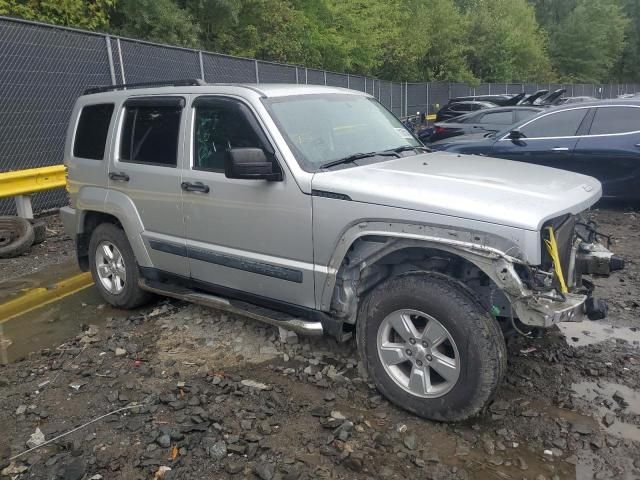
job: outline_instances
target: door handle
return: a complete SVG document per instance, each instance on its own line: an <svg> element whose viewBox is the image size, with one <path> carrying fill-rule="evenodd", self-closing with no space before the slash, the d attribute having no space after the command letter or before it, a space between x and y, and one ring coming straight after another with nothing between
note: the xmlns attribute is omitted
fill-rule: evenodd
<svg viewBox="0 0 640 480"><path fill-rule="evenodd" d="M110 172L108 175L109 179L116 181L119 181L128 182L130 179L129 175L124 172Z"/></svg>
<svg viewBox="0 0 640 480"><path fill-rule="evenodd" d="M636 143L638 144L635 144L635 148L636 147L640 148L640 143Z"/></svg>
<svg viewBox="0 0 640 480"><path fill-rule="evenodd" d="M560 152L565 152L569 151L569 148L567 147L555 147L550 150Z"/></svg>
<svg viewBox="0 0 640 480"><path fill-rule="evenodd" d="M181 188L186 191L195 192L205 193L209 193L210 189L209 185L204 184L201 182L181 182Z"/></svg>

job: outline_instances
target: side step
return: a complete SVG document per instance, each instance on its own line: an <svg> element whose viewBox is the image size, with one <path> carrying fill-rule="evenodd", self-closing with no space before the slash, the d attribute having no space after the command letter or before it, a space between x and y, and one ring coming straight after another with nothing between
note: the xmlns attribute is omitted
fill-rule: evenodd
<svg viewBox="0 0 640 480"><path fill-rule="evenodd" d="M160 295L178 299L248 317L258 321L287 329L303 335L314 336L320 336L324 334L321 322L307 321L279 312L241 301L231 300L177 285L141 279L139 285L144 290Z"/></svg>

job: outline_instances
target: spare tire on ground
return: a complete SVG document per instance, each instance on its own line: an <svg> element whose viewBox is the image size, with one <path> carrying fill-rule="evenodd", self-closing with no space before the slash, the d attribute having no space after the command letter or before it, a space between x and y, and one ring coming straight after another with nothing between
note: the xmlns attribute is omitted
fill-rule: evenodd
<svg viewBox="0 0 640 480"><path fill-rule="evenodd" d="M34 241L34 229L30 221L24 218L9 216L0 217L0 258L10 258L18 256L24 253L30 248Z"/></svg>
<svg viewBox="0 0 640 480"><path fill-rule="evenodd" d="M46 238L46 231L47 225L46 221L40 220L30 220L34 230L34 238L33 245L41 244Z"/></svg>

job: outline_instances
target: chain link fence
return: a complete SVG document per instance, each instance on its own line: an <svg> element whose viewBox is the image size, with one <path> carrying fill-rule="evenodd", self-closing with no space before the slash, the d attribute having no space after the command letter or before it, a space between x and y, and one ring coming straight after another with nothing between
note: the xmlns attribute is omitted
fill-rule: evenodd
<svg viewBox="0 0 640 480"><path fill-rule="evenodd" d="M229 56L153 43L4 17L0 17L0 147L0 172L60 164L62 160L67 124L75 100L88 87L114 84L198 78L211 83L284 83L326 85L348 88L371 94L399 117L420 113L433 114L452 97L457 96L529 92L544 89L566 88L570 96L591 96L599 98L613 98L622 94L640 92L640 84L591 85L515 84L481 84L473 88L465 84L436 82L426 83L391 82L370 77L339 73L303 67ZM61 206L67 202L66 191L54 190L34 195L33 203L34 213ZM0 215L15 214L13 201L0 201Z"/></svg>

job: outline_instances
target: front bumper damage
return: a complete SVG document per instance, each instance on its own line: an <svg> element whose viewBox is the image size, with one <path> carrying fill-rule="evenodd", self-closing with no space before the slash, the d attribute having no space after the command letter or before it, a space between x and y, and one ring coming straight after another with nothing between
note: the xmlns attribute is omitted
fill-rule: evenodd
<svg viewBox="0 0 640 480"><path fill-rule="evenodd" d="M606 301L597 297L594 293L594 285L582 275L597 275L606 276L613 272L624 268L624 261L601 244L595 242L591 243L577 242L571 251L570 268L568 275L570 286L569 292L562 294L555 287L543 291L528 288L527 282L520 284L521 290L517 295L513 295L515 285L505 291L511 302L514 314L522 323L531 326L546 328L550 327L560 322L578 322L586 319L599 320L606 317L608 309ZM508 281L504 274L503 281Z"/></svg>

